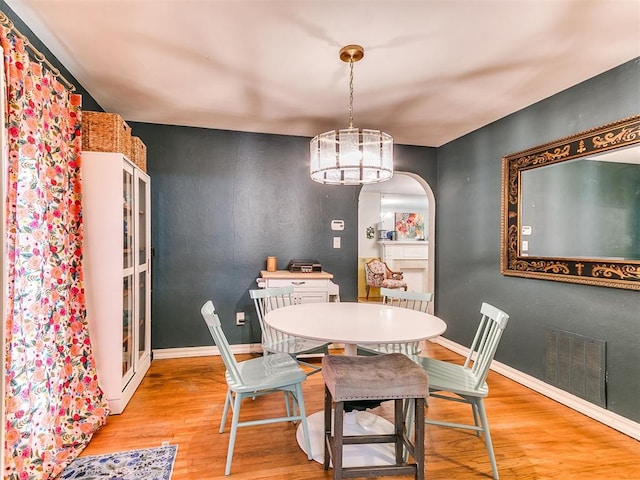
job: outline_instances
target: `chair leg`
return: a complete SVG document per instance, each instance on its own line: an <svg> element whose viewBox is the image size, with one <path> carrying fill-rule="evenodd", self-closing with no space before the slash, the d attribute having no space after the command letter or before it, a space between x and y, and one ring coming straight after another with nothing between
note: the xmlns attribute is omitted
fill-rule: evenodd
<svg viewBox="0 0 640 480"><path fill-rule="evenodd" d="M333 436L333 454L332 458L333 466L333 480L343 480L343 452L344 446L343 442L344 414L344 402L335 402L334 409Z"/></svg>
<svg viewBox="0 0 640 480"><path fill-rule="evenodd" d="M225 475L229 475L231 470L232 459L239 419L239 415L242 399L242 394L236 393L233 411L231 429L228 447L227 458L225 470Z"/></svg>
<svg viewBox="0 0 640 480"><path fill-rule="evenodd" d="M403 401L399 399L394 399L394 416L395 442L395 459L396 465L402 464L404 461L404 451L403 432L405 427L403 413Z"/></svg>
<svg viewBox="0 0 640 480"><path fill-rule="evenodd" d="M370 291L370 287L368 284L366 287L366 298L368 301Z"/></svg>
<svg viewBox="0 0 640 480"><path fill-rule="evenodd" d="M405 400L403 408L403 416L405 424L406 436L410 441L413 434L413 451L409 452L408 449L403 452L403 462L407 462L411 453L417 466L417 480L424 480L424 468L425 462L424 447L425 425L425 414L426 400L423 398L409 399Z"/></svg>
<svg viewBox="0 0 640 480"><path fill-rule="evenodd" d="M303 398L302 387L300 383L296 384L295 401L300 417L302 426L305 445L305 449L309 460L313 460L313 453L311 449L311 445L310 440L305 407ZM296 408L294 404L294 409Z"/></svg>
<svg viewBox="0 0 640 480"><path fill-rule="evenodd" d="M424 480L426 467L425 462L425 399L421 398L417 398L412 402L415 415L415 436L413 444L414 448L413 456L417 466L416 480Z"/></svg>
<svg viewBox="0 0 640 480"><path fill-rule="evenodd" d="M331 420L331 398L330 393L328 389L325 384L324 413L324 434L323 441L324 455L323 466L324 470L328 470L330 462L331 454L330 450L331 446L331 442L330 440L332 431Z"/></svg>
<svg viewBox="0 0 640 480"><path fill-rule="evenodd" d="M482 425L484 440L487 449L491 464L493 473L493 479L498 480L499 478L498 470L493 448L490 431L484 406L483 399L479 398L477 401L477 407L480 418Z"/></svg>
<svg viewBox="0 0 640 480"><path fill-rule="evenodd" d="M405 421L406 429L406 433L409 438L413 435L414 424L418 425L417 424L415 408L415 402L409 400L405 400L403 410L403 416ZM404 454L405 462L408 455Z"/></svg>
<svg viewBox="0 0 640 480"><path fill-rule="evenodd" d="M471 404L473 415L475 427L482 427L482 425L479 420L478 412L478 408L476 404L474 403ZM476 430L476 436L480 438L481 434L480 430Z"/></svg>
<svg viewBox="0 0 640 480"><path fill-rule="evenodd" d="M408 436L411 436L415 415L415 407L414 402L409 401L405 401L404 404L403 411L405 422L407 426Z"/></svg>
<svg viewBox="0 0 640 480"><path fill-rule="evenodd" d="M225 426L229 408L232 401L232 393L230 389L228 389L227 392L220 425L219 432L222 433L224 432L224 426Z"/></svg>
<svg viewBox="0 0 640 480"><path fill-rule="evenodd" d="M296 399L294 395L292 399L292 392L286 391L284 391L284 397L287 417L295 416L296 414Z"/></svg>

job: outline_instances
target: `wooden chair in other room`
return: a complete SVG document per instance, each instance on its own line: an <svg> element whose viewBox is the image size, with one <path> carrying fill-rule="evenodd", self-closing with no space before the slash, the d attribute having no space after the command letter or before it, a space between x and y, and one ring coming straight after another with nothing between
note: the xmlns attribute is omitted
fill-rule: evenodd
<svg viewBox="0 0 640 480"><path fill-rule="evenodd" d="M381 288L381 287L393 289L400 288L406 291L407 289L407 285L403 278L403 272L392 271L385 262L378 259L373 259L366 263L365 264L366 296L368 300L371 287Z"/></svg>

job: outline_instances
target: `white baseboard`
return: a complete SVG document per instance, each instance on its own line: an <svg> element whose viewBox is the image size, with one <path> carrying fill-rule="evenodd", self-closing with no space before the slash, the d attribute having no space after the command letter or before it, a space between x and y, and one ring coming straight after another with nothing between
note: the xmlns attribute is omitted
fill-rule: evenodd
<svg viewBox="0 0 640 480"><path fill-rule="evenodd" d="M153 359L162 359L181 358L220 355L218 348L214 346L203 346L201 347L187 347L177 348L155 349L153 351ZM232 352L236 354L244 354L262 352L260 344L239 344L237 345L231 345Z"/></svg>
<svg viewBox="0 0 640 480"><path fill-rule="evenodd" d="M536 378L523 373L513 368L494 360L490 369L500 374L562 404L635 439L640 441L640 424L620 415L598 406L542 381ZM468 355L468 348L439 336L434 342L450 350L463 356Z"/></svg>

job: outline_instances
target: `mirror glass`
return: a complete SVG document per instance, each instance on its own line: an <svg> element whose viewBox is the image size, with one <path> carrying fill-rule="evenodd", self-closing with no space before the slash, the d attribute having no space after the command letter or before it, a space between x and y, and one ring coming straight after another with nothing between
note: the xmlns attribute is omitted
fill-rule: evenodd
<svg viewBox="0 0 640 480"><path fill-rule="evenodd" d="M508 275L640 290L640 114L636 116L507 156L503 158L501 244L501 273Z"/></svg>
<svg viewBox="0 0 640 480"><path fill-rule="evenodd" d="M640 146L634 146L588 157L523 171L521 175L520 222L521 237L520 252L521 256L617 259L640 260Z"/></svg>

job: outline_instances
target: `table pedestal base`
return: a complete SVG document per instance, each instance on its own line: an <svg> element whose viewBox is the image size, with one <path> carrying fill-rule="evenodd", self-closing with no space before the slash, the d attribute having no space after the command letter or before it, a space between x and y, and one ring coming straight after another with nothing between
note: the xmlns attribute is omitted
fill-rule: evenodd
<svg viewBox="0 0 640 480"><path fill-rule="evenodd" d="M395 464L394 444L364 444L362 445L345 445L343 451L343 466L348 467ZM344 436L370 434L374 433L383 434L391 434L394 430L393 424L387 420L370 412L353 411L345 413L344 424ZM324 459L324 411L319 411L307 417L312 455L314 460L322 464ZM301 449L307 453L304 444L304 438L301 425L299 425L296 434L297 441Z"/></svg>

